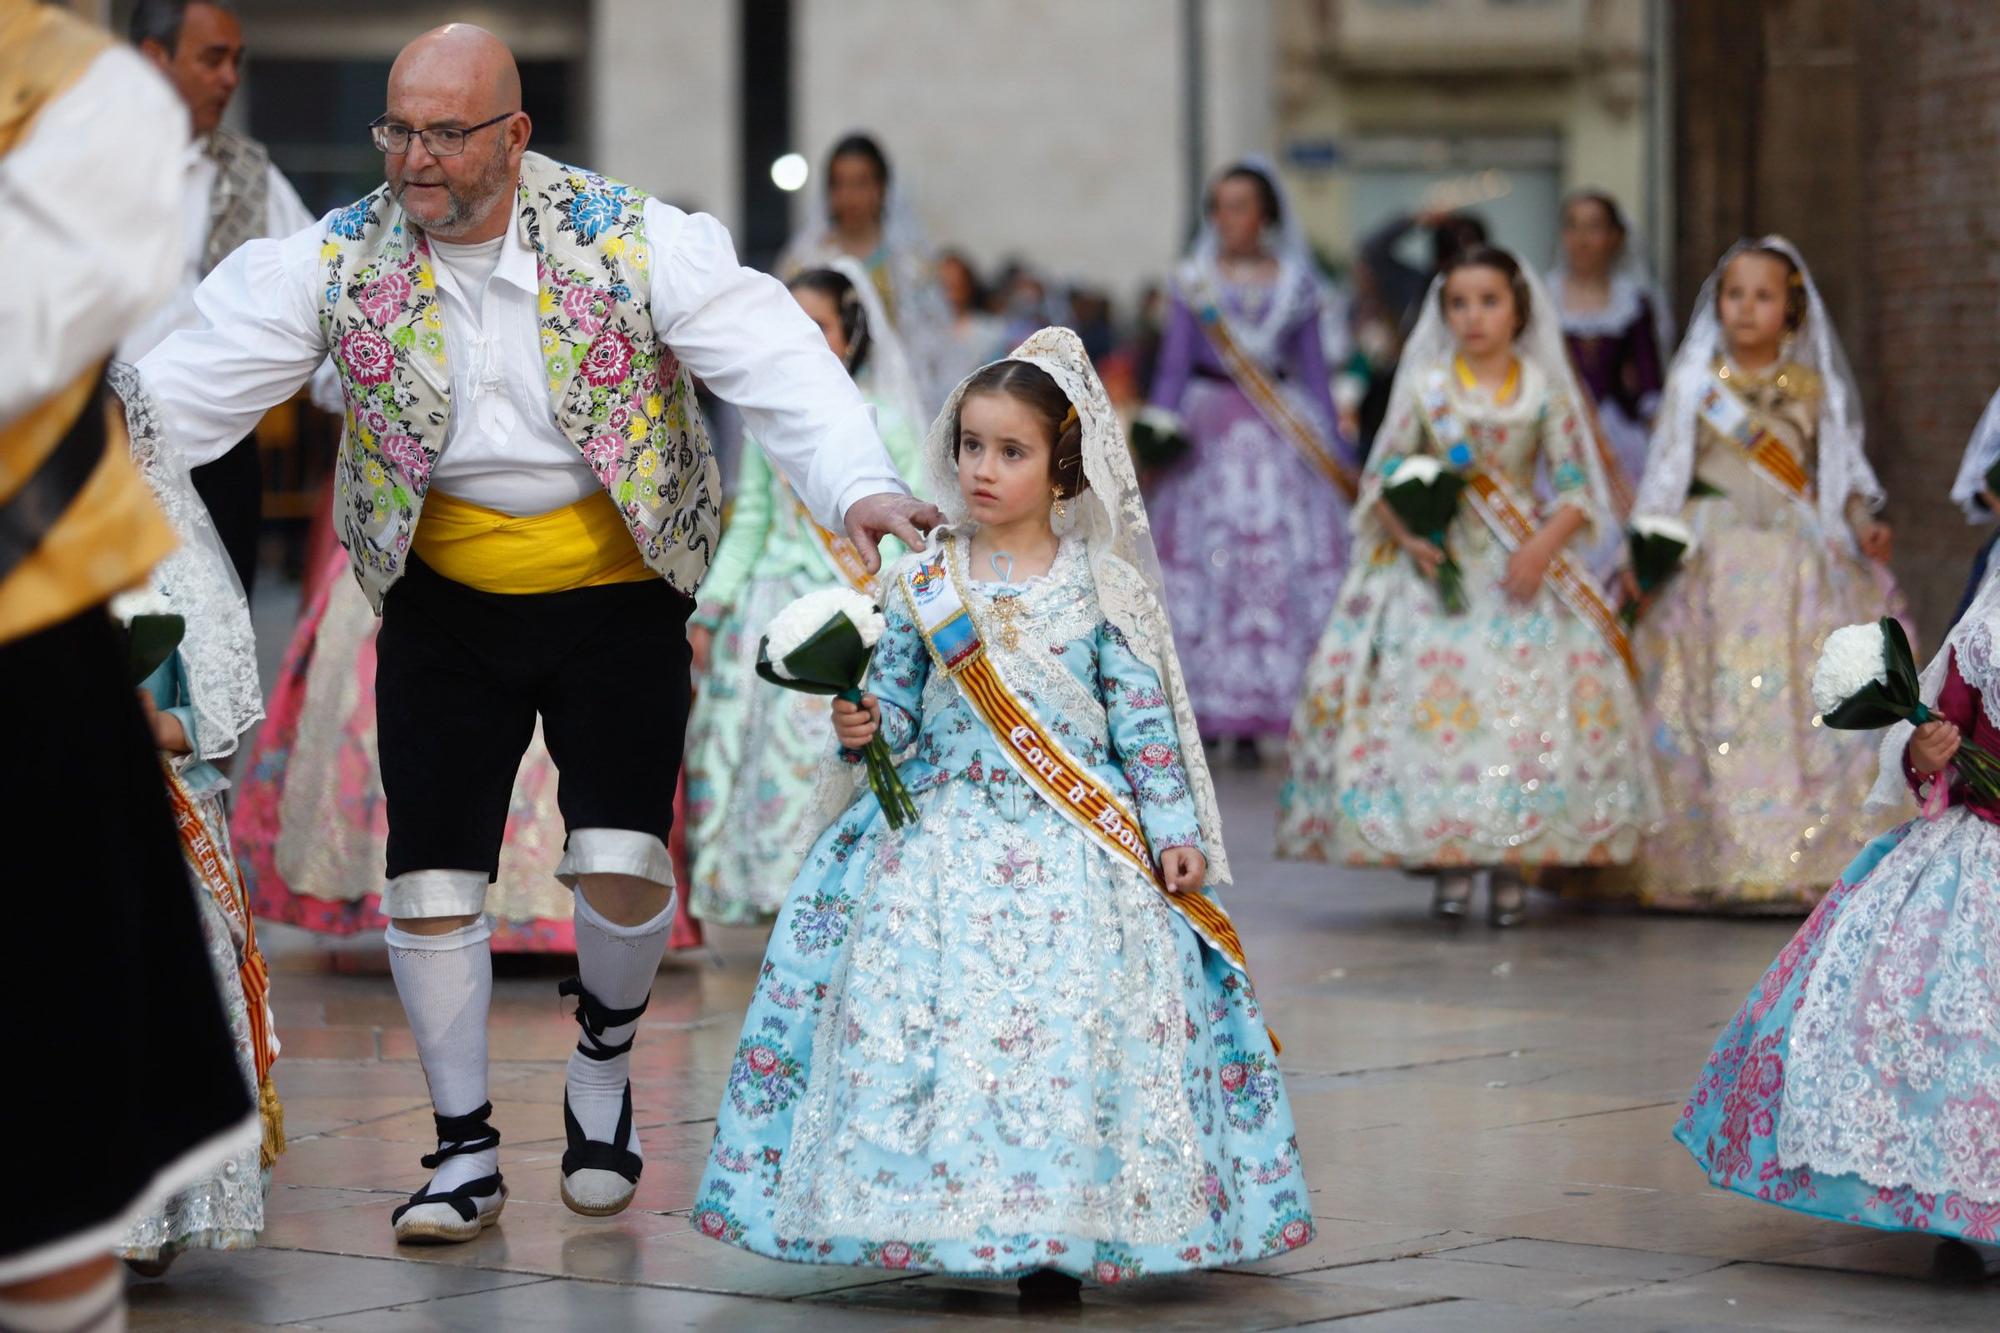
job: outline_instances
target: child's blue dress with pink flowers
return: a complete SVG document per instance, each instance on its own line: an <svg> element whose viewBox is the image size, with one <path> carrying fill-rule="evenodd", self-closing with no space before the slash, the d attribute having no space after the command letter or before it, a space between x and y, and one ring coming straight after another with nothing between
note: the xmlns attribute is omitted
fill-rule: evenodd
<svg viewBox="0 0 2000 1333"><path fill-rule="evenodd" d="M1989 1243L2000 1239L2000 805L1953 784L1943 812L1911 821L1871 842L1846 870L1723 1030L1674 1131L1715 1185L1805 1213L1886 1229L1916 1231ZM1946 681L1932 709L1989 752L2000 749L2000 651L1990 623L1955 633Z"/></svg>
<svg viewBox="0 0 2000 1333"><path fill-rule="evenodd" d="M819 838L777 921L732 1067L693 1220L703 1233L777 1259L994 1276L1051 1268L1105 1282L1252 1260L1303 1245L1314 1233L1290 1109L1254 994L1165 902L1157 887L1062 818L1009 768L994 736L932 662L900 594L892 587L868 688L881 700L884 736L896 751L922 820L892 831L868 794ZM963 583L967 603L997 664L1033 714L1137 810L1154 850L1200 844L1178 738L1159 680L1100 612L1084 542L1067 539L1047 575L1022 583Z"/></svg>

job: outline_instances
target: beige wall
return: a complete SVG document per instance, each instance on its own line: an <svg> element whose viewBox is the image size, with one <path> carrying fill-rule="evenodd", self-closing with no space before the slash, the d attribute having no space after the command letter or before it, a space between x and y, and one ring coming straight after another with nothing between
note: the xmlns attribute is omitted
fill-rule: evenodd
<svg viewBox="0 0 2000 1333"><path fill-rule="evenodd" d="M677 203L691 203L733 227L739 222L741 190L737 126L738 80L737 5L716 0L595 0L591 7L590 122L594 152L589 166Z"/></svg>
<svg viewBox="0 0 2000 1333"><path fill-rule="evenodd" d="M1271 0L1206 0L1203 7L1204 51L1204 139L1206 171L1211 172L1250 153L1271 154L1276 148L1277 102L1273 89L1279 63L1277 19ZM1169 127L1178 132L1178 119Z"/></svg>
<svg viewBox="0 0 2000 1333"><path fill-rule="evenodd" d="M1280 58L1274 96L1278 140L1332 140L1345 148L1365 136L1553 135L1560 145L1558 180L1563 191L1589 184L1612 192L1635 218L1646 218L1651 200L1650 13L1643 0L1549 6L1544 30L1525 35L1511 30L1520 15L1460 0L1402 11L1319 0L1279 0L1275 23ZM1347 171L1340 167L1327 171L1287 170L1288 180L1314 239L1333 256L1350 258L1357 238ZM1538 263L1552 256L1553 234L1543 238L1511 238ZM1439 23L1449 23L1456 39L1443 44L1424 36Z"/></svg>
<svg viewBox="0 0 2000 1333"><path fill-rule="evenodd" d="M795 108L801 146L818 172L825 149L844 131L861 127L878 132L934 243L961 247L988 265L1015 253L1059 276L1087 276L1125 295L1165 268L1180 245L1184 203L1179 124L1181 105L1179 6L1166 0L1013 0L1000 4L953 0L798 0L797 16L798 99ZM798 196L801 209L814 197L810 187Z"/></svg>

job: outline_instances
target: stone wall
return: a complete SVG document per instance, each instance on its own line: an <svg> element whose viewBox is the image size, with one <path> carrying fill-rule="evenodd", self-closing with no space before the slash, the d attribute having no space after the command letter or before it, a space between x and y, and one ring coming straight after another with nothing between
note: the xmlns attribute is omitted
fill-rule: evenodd
<svg viewBox="0 0 2000 1333"><path fill-rule="evenodd" d="M1682 0L1673 6L1678 224L1675 242L1677 303L1685 310L1716 257L1738 235L1780 231L1801 245L1830 304L1867 400L1870 456L1891 497L1886 516L1898 528L1897 572L1910 596L1921 636L1934 644L1952 608L1980 534L1949 506L1947 494L1968 434L2000 377L2000 6L1970 0Z"/></svg>

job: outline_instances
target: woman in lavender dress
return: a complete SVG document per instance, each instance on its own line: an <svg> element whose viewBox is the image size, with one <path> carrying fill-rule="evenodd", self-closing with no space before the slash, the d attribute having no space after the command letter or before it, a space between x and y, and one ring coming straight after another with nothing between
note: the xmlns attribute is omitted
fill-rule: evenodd
<svg viewBox="0 0 2000 1333"><path fill-rule="evenodd" d="M1320 286L1310 255L1267 166L1249 161L1226 169L1209 193L1206 225L1175 277L1173 303L1150 398L1153 409L1174 413L1190 448L1153 477L1149 501L1175 632L1194 705L1209 737L1236 737L1240 759L1255 762L1257 737L1285 735L1304 667L1342 579L1348 547L1346 501L1330 472L1353 467L1351 445L1339 437L1319 328ZM1282 422L1286 415L1312 437L1304 444ZM1262 388L1272 389L1283 407L1258 404Z"/></svg>

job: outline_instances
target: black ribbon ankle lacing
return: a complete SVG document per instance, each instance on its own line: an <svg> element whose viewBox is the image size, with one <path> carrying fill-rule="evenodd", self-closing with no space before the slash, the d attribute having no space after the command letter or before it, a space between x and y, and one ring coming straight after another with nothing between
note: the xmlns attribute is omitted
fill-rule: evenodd
<svg viewBox="0 0 2000 1333"><path fill-rule="evenodd" d="M563 1105L567 1146L560 1165L565 1177L583 1169L609 1170L636 1185L643 1166L641 1157L623 1146L629 1141L633 1116L630 1078L624 1088L619 1117L610 1143L589 1139L572 1113L566 1091ZM618 1043L604 1043L602 1036L609 1028L634 1023L644 1014L650 1002L650 993L637 1007L612 1010L584 988L579 975L559 982L559 996L575 996L579 1002L574 1014L582 1032L576 1050L587 1059L602 1062L630 1052L635 1038Z"/></svg>
<svg viewBox="0 0 2000 1333"><path fill-rule="evenodd" d="M433 1115L439 1149L420 1158L420 1165L433 1172L448 1159L499 1147L501 1135L488 1123L493 1109L490 1100L472 1112L457 1116ZM465 1221L471 1222L477 1214L477 1201L492 1196L502 1185L502 1174L496 1172L461 1184L447 1192L431 1193L428 1184L392 1212L392 1226L412 1208L429 1203L446 1203Z"/></svg>

